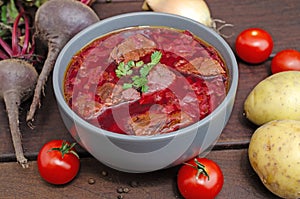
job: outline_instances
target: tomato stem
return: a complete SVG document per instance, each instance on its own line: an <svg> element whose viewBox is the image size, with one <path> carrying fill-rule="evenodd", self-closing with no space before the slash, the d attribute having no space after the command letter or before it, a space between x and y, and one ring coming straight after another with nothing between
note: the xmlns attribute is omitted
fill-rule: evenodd
<svg viewBox="0 0 300 199"><path fill-rule="evenodd" d="M209 176L204 165L200 163L197 159L196 157L194 160L194 161L196 164L196 166L188 163L183 163L194 168L197 170L196 179L198 179L201 174L205 175L208 179L209 181Z"/></svg>
<svg viewBox="0 0 300 199"><path fill-rule="evenodd" d="M200 163L197 159L196 157L194 160L197 166L197 170L198 170L196 178L198 178L200 174L201 174L205 175L208 179L209 181L209 176L204 165Z"/></svg>
<svg viewBox="0 0 300 199"><path fill-rule="evenodd" d="M62 153L62 157L63 159L64 155L70 153L74 155L79 159L79 155L73 150L73 147L77 144L75 143L70 144L65 141L63 141L62 144L63 145L59 148L53 148L49 150L49 152L52 151L58 151Z"/></svg>

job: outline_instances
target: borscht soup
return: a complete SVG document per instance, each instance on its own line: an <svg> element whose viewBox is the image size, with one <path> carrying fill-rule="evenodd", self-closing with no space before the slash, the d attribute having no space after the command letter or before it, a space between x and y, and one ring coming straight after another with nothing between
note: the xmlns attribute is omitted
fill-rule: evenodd
<svg viewBox="0 0 300 199"><path fill-rule="evenodd" d="M188 126L206 117L223 101L227 94L229 78L227 68L222 58L215 48L209 45L187 30L180 30L167 27L153 27L143 26L123 29L109 33L94 40L88 44L73 56L67 69L64 80L64 96L67 103L73 111L86 121L98 127L112 132L124 134L142 136L168 133Z"/></svg>

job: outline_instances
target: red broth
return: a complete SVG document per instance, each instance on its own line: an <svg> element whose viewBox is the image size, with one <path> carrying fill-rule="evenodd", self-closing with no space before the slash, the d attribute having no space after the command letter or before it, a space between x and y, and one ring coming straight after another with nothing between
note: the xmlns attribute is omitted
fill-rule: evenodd
<svg viewBox="0 0 300 199"><path fill-rule="evenodd" d="M73 111L85 120L98 127L112 132L133 135L151 135L167 133L186 127L204 118L214 110L223 100L227 94L228 80L227 69L223 60L216 50L188 31L184 31L165 27L133 27L114 32L94 40L74 55L65 74L64 85L64 95L66 101ZM152 67L145 76L140 69L152 61L151 57L155 52L161 55L159 62ZM130 74L117 75L117 71L122 64L129 66L130 62L136 65L130 67ZM143 77L144 87L135 86L134 76ZM143 66L137 66L139 62Z"/></svg>

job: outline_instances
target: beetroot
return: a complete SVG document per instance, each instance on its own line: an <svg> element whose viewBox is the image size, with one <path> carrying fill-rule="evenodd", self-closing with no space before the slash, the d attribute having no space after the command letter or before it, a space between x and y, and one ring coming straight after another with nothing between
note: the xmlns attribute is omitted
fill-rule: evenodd
<svg viewBox="0 0 300 199"><path fill-rule="evenodd" d="M0 61L0 97L4 99L9 120L9 124L16 155L17 160L25 169L27 166L27 160L23 154L23 150L21 142L21 134L19 128L19 108L21 101L26 99L31 96L33 90L38 76L38 74L33 66L28 62L18 59L7 59Z"/></svg>
<svg viewBox="0 0 300 199"><path fill-rule="evenodd" d="M17 161L21 164L23 168L28 167L27 159L24 157L21 139L21 133L19 127L19 107L22 101L27 99L32 95L37 80L38 74L32 64L35 56L33 56L34 46L33 42L30 43L30 33L29 20L25 13L24 9L20 6L20 12L16 18L13 25L11 39L11 46L4 40L0 38L0 59L2 59L0 62L0 98L4 100L9 121L10 130L12 137L14 147ZM19 23L22 18L25 25L25 29L23 32L21 27L20 29ZM21 37L23 37L23 42L19 42Z"/></svg>
<svg viewBox="0 0 300 199"><path fill-rule="evenodd" d="M53 69L56 59L60 51L64 46L70 39L72 37L80 31L90 25L100 20L96 14L90 7L79 1L73 0L49 0L40 7L38 9L35 16L35 37L38 38L46 43L48 47L48 54L43 66L36 85L33 100L31 106L26 119L29 123L34 120L34 115L38 106L40 106L41 93L43 90L46 82L49 75Z"/></svg>

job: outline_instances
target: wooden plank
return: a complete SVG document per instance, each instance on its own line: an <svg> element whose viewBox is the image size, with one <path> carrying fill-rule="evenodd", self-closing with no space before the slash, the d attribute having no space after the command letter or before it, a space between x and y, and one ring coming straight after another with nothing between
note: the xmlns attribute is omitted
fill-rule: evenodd
<svg viewBox="0 0 300 199"><path fill-rule="evenodd" d="M213 18L221 19L229 23L233 23L235 27L223 29L225 34L235 33L232 37L226 39L234 50L234 42L236 37L239 32L246 28L253 27L260 27L269 31L272 35L274 39L274 53L286 48L294 48L299 50L299 45L300 35L300 15L299 17L300 1L296 0L267 0L263 1L249 0L240 1L238 0L227 1L215 0L208 1L212 14ZM35 128L31 129L26 125L25 118L26 113L29 108L30 100L22 104L20 118L20 125L23 136L22 138L25 155L31 159L35 159L38 151L45 142L54 139L60 139L73 140L65 128L58 111L57 106L52 87L52 78L49 77L45 90L45 96L42 100L42 106L37 112L34 123ZM257 65L250 65L239 61L239 72L240 76L238 90L232 115L228 124L222 133L218 142L216 148L237 148L246 147L252 134L256 127L243 117L243 103L247 95L250 91L257 83L270 74L270 61ZM93 4L93 8L102 19L118 14L131 12L140 11L143 1L114 1L110 3L101 0ZM1 142L0 149L0 162L14 159L14 152L10 136L4 103L0 101L0 138ZM86 153L80 147L80 153Z"/></svg>
<svg viewBox="0 0 300 199"><path fill-rule="evenodd" d="M231 28L225 28L224 33L228 35L232 34L234 35L226 40L234 51L234 46L236 37L241 31L247 28L254 27L262 28L268 31L273 36L274 45L273 54L287 48L291 48L299 50L299 42L294 42L300 40L300 26L296 24L300 24L300 1L295 0L293 1L270 0L260 1L252 0L240 1L236 0L232 1L226 1L212 0L206 1L210 8L212 17L212 18L221 19L229 23L235 25ZM248 143L251 136L256 127L243 117L243 104L248 94L258 82L271 74L270 69L271 59L263 63L256 65L252 65L245 63L238 59L239 69L239 84L233 112L230 119L219 140L218 146L231 145Z"/></svg>
<svg viewBox="0 0 300 199"><path fill-rule="evenodd" d="M79 175L71 183L61 186L57 186L51 185L42 180L38 173L36 161L31 162L30 168L25 170L15 163L0 163L0 198L20 198L24 199L35 198L90 198L117 199L118 195L117 189L121 187L130 189L128 193L123 193L124 198L138 199L143 198L155 199L162 198L182 198L177 190L176 177L179 166L156 172L141 174L132 174L119 172L109 168L92 158L83 158L81 161L81 169ZM266 189L252 169L248 161L247 150L233 150L213 151L207 156L218 163L223 171L225 180L223 188L217 198L228 199L236 198L243 199L274 199L278 198ZM88 182L90 178L94 179L95 183L90 185ZM132 187L133 182L138 186ZM104 171L108 175L103 175Z"/></svg>

